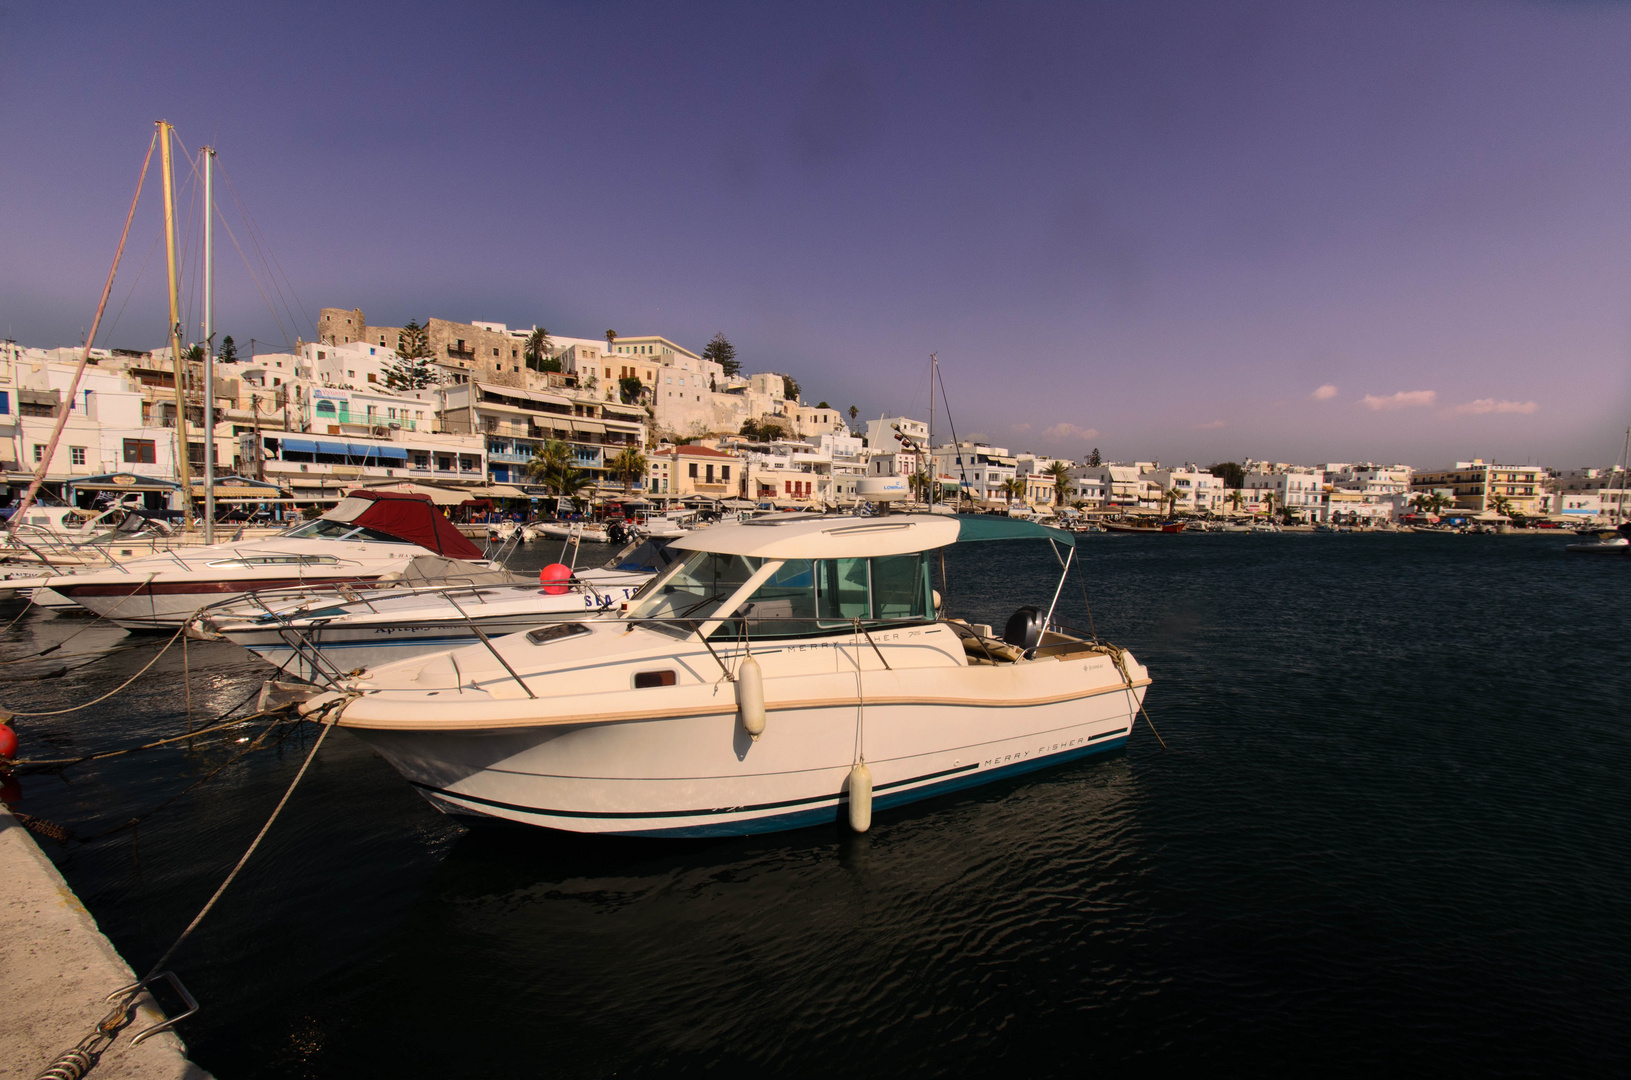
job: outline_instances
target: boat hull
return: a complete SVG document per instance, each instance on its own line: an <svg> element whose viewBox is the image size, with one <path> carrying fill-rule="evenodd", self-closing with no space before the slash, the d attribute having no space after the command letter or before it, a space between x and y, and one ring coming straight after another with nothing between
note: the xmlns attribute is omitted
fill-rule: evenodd
<svg viewBox="0 0 1631 1080"><path fill-rule="evenodd" d="M731 699L718 713L643 721L486 730L426 731L353 728L355 734L378 751L438 809L459 816L500 818L565 831L655 837L712 837L781 831L834 822L845 816L858 724L863 730L873 780L873 807L880 810L1121 748L1128 737L1143 687L1032 705L867 704L861 717L853 705L772 709L763 738L754 742L741 730Z"/></svg>
<svg viewBox="0 0 1631 1080"><path fill-rule="evenodd" d="M378 572L369 574L348 573L342 576L324 577L308 574L301 578L232 578L211 580L189 579L75 583L72 578L55 579L52 590L120 627L131 630L175 630L207 606L232 601L254 592L371 583L386 571L382 566Z"/></svg>

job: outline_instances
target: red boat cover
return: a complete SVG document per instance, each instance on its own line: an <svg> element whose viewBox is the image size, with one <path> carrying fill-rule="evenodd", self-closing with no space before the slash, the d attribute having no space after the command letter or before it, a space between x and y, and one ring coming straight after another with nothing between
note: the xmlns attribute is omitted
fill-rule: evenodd
<svg viewBox="0 0 1631 1080"><path fill-rule="evenodd" d="M438 554L455 559L473 560L482 558L482 553L446 518L437 511L429 496L423 494L357 490L349 493L349 497L371 500L371 504L353 519L354 524L380 531L403 540L418 544Z"/></svg>

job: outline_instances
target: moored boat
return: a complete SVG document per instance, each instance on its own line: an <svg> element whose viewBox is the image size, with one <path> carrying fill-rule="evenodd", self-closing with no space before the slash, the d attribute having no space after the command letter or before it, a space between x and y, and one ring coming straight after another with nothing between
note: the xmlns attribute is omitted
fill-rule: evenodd
<svg viewBox="0 0 1631 1080"><path fill-rule="evenodd" d="M1054 543L1069 574L1075 553L1072 534L1021 521L913 514L868 518L793 518L711 528L673 541L682 559L645 588L627 612L544 627L476 646L380 667L305 706L307 713L335 707L338 722L376 749L440 810L462 816L502 818L571 831L670 836L737 835L830 822L847 810L858 829L879 809L1122 747L1150 679L1145 668L1119 647L1054 624L1051 611L1019 607L1000 636L937 612L929 553L959 541L1034 537Z"/></svg>
<svg viewBox="0 0 1631 1080"><path fill-rule="evenodd" d="M186 548L124 562L108 570L40 579L35 582L128 629L175 629L205 607L249 593L269 590L375 581L425 551L459 560L480 561L483 555L420 493L353 491L323 515L266 540Z"/></svg>

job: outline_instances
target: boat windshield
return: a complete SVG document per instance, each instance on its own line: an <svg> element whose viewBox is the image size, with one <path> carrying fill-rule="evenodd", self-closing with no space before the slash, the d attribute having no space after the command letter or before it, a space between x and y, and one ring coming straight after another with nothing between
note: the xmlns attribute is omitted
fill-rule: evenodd
<svg viewBox="0 0 1631 1080"><path fill-rule="evenodd" d="M282 537L294 539L318 539L351 540L397 544L408 544L405 540L376 530L326 518L319 518L282 533Z"/></svg>
<svg viewBox="0 0 1631 1080"><path fill-rule="evenodd" d="M731 598L765 562L759 558L698 551L692 553L662 576L651 583L646 594L629 613L629 619L690 620L705 620L711 617L722 603Z"/></svg>
<svg viewBox="0 0 1631 1080"><path fill-rule="evenodd" d="M792 559L779 562L745 600L726 610L724 606L765 563L765 559L697 552L648 586L646 594L628 614L631 619L687 620L683 623L655 623L685 635L702 621L725 617L712 639L805 637L852 630L857 619L870 628L894 624L927 622L933 619L928 558L922 553L884 557L816 560Z"/></svg>

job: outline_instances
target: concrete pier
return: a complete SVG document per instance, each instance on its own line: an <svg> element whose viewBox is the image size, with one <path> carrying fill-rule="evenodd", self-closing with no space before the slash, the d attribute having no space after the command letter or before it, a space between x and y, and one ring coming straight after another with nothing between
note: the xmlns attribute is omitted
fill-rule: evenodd
<svg viewBox="0 0 1631 1080"><path fill-rule="evenodd" d="M0 1076L29 1080L90 1033L111 1007L103 1002L108 994L137 980L130 967L98 929L97 924L32 837L4 807L0 806L0 1009ZM171 1031L158 1034L131 1048L130 1036L163 1019L153 1002L144 996L131 1023L125 1027L88 1075L91 1080L210 1080L210 1075L186 1059L184 1042Z"/></svg>

